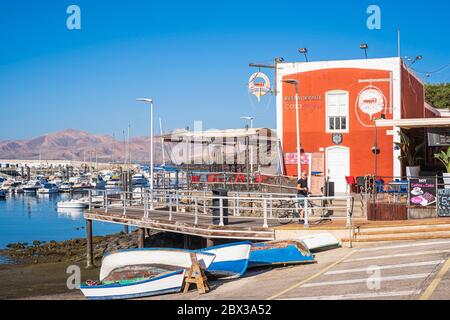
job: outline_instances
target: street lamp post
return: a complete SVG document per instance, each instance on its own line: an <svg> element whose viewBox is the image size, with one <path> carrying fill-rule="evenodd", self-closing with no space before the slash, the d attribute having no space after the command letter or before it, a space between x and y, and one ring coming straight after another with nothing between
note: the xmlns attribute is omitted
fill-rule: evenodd
<svg viewBox="0 0 450 320"><path fill-rule="evenodd" d="M251 172L253 172L253 146L251 143L250 148L250 162ZM242 116L241 119L248 120L250 121L250 128L254 129L253 128L253 122L254 118L249 116Z"/></svg>
<svg viewBox="0 0 450 320"><path fill-rule="evenodd" d="M300 123L299 114L299 105L298 88L298 84L299 84L298 80L292 79L284 79L286 80L282 80L282 82L293 85L295 85L295 92L296 108L295 106L296 114L296 132L297 154L297 177L300 178L301 174L301 151L300 134L299 121Z"/></svg>
<svg viewBox="0 0 450 320"><path fill-rule="evenodd" d="M153 210L153 204L154 172L154 163L153 142L153 100L148 98L139 98L135 100L137 101L151 104L150 105L150 190L151 194L150 209Z"/></svg>

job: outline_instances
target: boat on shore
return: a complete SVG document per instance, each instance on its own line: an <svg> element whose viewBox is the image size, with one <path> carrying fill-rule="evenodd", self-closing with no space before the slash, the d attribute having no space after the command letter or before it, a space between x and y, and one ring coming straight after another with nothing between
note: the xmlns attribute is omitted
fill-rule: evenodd
<svg viewBox="0 0 450 320"><path fill-rule="evenodd" d="M330 233L319 233L321 234L316 234L299 238L308 248L311 252L317 252L329 249L336 248L341 246L341 243Z"/></svg>
<svg viewBox="0 0 450 320"><path fill-rule="evenodd" d="M119 268L113 271L102 282L88 281L79 288L88 300L108 300L127 299L152 296L164 294L180 292L181 291L185 275L186 269L179 269L171 272L171 268L166 266L131 266Z"/></svg>
<svg viewBox="0 0 450 320"><path fill-rule="evenodd" d="M249 264L249 268L265 266L300 264L314 263L315 259L306 245L306 244L298 240L283 240L279 241L274 241L259 243L253 243L250 254Z"/></svg>
<svg viewBox="0 0 450 320"><path fill-rule="evenodd" d="M202 268L207 269L211 264L215 258L215 254L176 249L150 248L118 251L107 255L103 258L100 274L99 281L89 281L79 287L83 294L90 300L102 300L125 299L158 295L162 294L173 293L181 291L186 271L186 269L191 267L192 263L190 255L195 252L198 261Z"/></svg>
<svg viewBox="0 0 450 320"><path fill-rule="evenodd" d="M206 270L207 273L215 277L229 279L238 278L245 274L249 263L250 251L252 246L252 242L238 242L236 243L226 244L207 248L199 250L199 252L213 253L216 256L213 262Z"/></svg>

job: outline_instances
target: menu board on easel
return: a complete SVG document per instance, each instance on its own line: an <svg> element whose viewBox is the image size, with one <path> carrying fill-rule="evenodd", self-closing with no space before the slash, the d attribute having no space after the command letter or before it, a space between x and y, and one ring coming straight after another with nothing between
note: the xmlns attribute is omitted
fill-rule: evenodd
<svg viewBox="0 0 450 320"><path fill-rule="evenodd" d="M450 217L450 189L439 189L438 192L438 216L445 217Z"/></svg>
<svg viewBox="0 0 450 320"><path fill-rule="evenodd" d="M429 179L423 178L425 179L409 179L409 193L410 205L415 206L420 206L424 207L432 205L435 205L436 201L436 179Z"/></svg>

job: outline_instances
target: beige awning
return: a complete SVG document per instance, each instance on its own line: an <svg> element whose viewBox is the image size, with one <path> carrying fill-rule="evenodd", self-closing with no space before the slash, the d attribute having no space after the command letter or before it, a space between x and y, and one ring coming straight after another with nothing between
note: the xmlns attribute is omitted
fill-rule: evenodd
<svg viewBox="0 0 450 320"><path fill-rule="evenodd" d="M431 128L446 127L450 127L450 118L416 118L412 119L401 119L397 120L389 119L383 119L375 120L377 127L397 127L405 129L418 128Z"/></svg>

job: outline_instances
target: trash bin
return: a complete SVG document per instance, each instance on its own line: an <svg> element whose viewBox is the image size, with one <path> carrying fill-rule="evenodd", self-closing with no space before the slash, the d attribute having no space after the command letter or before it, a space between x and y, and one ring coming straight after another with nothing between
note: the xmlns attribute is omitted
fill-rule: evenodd
<svg viewBox="0 0 450 320"><path fill-rule="evenodd" d="M228 190L224 189L214 189L212 190L213 198L213 210L212 208L213 216L213 225L220 225L220 198L218 197L227 197L228 195ZM223 199L223 221L224 225L228 225L228 201L227 199Z"/></svg>

